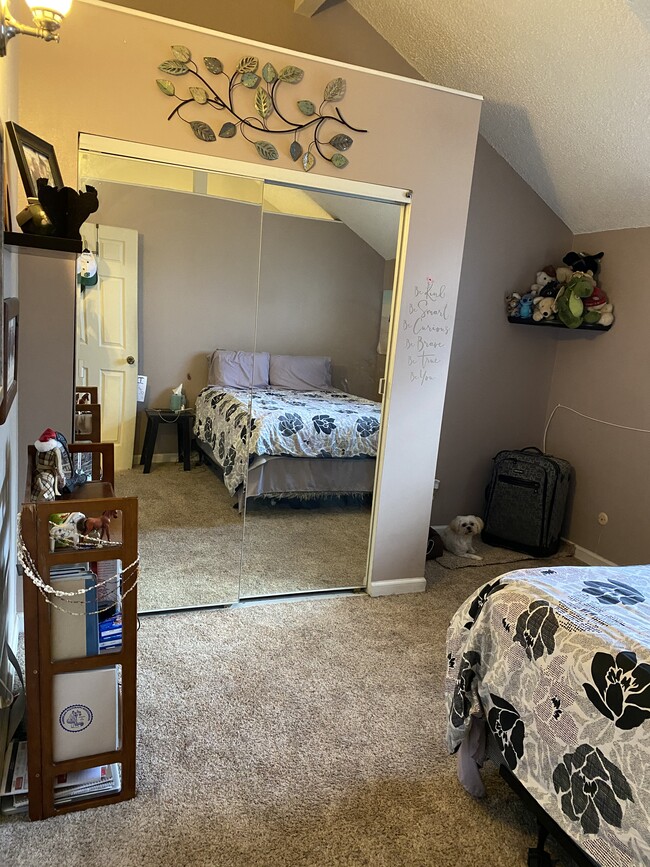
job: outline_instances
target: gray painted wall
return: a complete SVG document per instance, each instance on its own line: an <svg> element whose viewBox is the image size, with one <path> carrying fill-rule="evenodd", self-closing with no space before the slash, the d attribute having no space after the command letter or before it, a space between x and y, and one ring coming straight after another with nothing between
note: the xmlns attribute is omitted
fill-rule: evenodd
<svg viewBox="0 0 650 867"><path fill-rule="evenodd" d="M440 480L440 488L434 500L432 519L435 524L447 523L456 514L483 513L485 487L489 478L492 457L501 449L540 446L555 355L554 333L509 324L504 313L504 293L529 288L538 270L548 263L560 261L572 244L572 233L533 191L483 139L479 138L473 181L456 320L436 477Z"/></svg>
<svg viewBox="0 0 650 867"><path fill-rule="evenodd" d="M70 443L72 439L73 402L74 363L76 267L75 257L65 254L43 255L26 250L19 253L20 311L20 325L18 362L20 395L18 419L19 473L19 494L22 499L25 492L27 465L27 449L47 427L62 432ZM44 354L34 351L34 346L44 346Z"/></svg>
<svg viewBox="0 0 650 867"><path fill-rule="evenodd" d="M650 342L647 337L650 318L650 296L647 276L650 271L650 228L638 228L575 236L573 249L594 252L605 251L599 282L614 305L616 318L610 332L591 334L580 332L562 334L558 342L548 412L560 402L591 417L630 427L650 429L650 389L647 382L650 369ZM568 538L607 559L621 565L650 562L650 434L623 430L587 420L565 410L558 410L549 429L547 450L570 460L575 469L576 480L572 511L568 528ZM610 520L604 528L596 520L602 510Z"/></svg>
<svg viewBox="0 0 650 867"><path fill-rule="evenodd" d="M257 345L263 350L279 354L325 355L332 358L333 385L372 400L377 400L376 352L380 325L385 260L342 223L317 221L265 214L263 224Z"/></svg>
<svg viewBox="0 0 650 867"><path fill-rule="evenodd" d="M191 405L207 381L207 354L217 348L250 350L254 349L258 259L260 253L260 304L257 345L262 350L280 354L329 355L333 361L334 384L376 400L376 354L385 260L343 224L265 213L260 251L261 211L257 206L176 192L98 182L100 209L92 218L103 224L139 230L140 284L139 372L148 375L147 407L168 406L170 389L182 382ZM157 452L174 452L174 432L160 429ZM134 453L139 454L144 427L140 417Z"/></svg>

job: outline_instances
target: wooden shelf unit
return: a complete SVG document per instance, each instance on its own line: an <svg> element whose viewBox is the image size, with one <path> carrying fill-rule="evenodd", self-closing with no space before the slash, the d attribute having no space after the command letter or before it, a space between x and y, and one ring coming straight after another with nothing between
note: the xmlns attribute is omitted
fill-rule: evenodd
<svg viewBox="0 0 650 867"><path fill-rule="evenodd" d="M98 388L94 386L75 388L75 417L73 429L75 443L98 443L102 442L101 431L101 406L98 400ZM90 431L81 431L81 415L90 415ZM96 452L93 456L93 475L97 475L99 456ZM89 397L89 402L83 403L79 401L85 397Z"/></svg>
<svg viewBox="0 0 650 867"><path fill-rule="evenodd" d="M36 820L64 813L127 800L135 796L136 724L136 676L137 588L133 587L137 579L137 566L131 566L138 557L137 526L137 498L113 497L113 478L112 445L93 444L103 457L104 479L88 482L70 497L53 501L25 502L21 511L22 537L39 574L49 584L49 567L61 563L88 562L111 559L121 560L123 569L121 584L122 606L122 644L119 650L93 656L53 661L51 657L50 605L29 577L23 575L29 793L29 818ZM121 666L121 695L119 714L121 736L118 750L56 762L53 758L53 677L58 674L112 667ZM50 551L49 520L51 513L79 511L87 515L98 515L109 509L121 512L121 537L118 544L109 548L85 548L63 551ZM121 791L58 805L54 802L54 780L57 775L112 763L121 763ZM85 450L89 444L79 444L76 450Z"/></svg>

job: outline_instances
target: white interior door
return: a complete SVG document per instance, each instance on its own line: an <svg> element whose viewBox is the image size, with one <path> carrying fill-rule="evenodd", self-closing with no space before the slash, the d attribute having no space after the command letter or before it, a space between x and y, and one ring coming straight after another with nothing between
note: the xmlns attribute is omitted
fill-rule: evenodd
<svg viewBox="0 0 650 867"><path fill-rule="evenodd" d="M98 282L94 287L78 287L77 322L77 385L97 386L101 412L102 442L113 442L115 450L115 469L126 469L132 467L137 406L138 342L138 235L137 230L87 224L82 229L82 236L89 249L98 251Z"/></svg>

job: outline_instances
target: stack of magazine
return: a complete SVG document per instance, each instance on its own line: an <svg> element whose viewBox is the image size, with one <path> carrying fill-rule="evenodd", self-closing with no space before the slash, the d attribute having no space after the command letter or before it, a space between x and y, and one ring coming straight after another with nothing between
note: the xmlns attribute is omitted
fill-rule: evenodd
<svg viewBox="0 0 650 867"><path fill-rule="evenodd" d="M57 806L117 792L121 790L121 769L119 764L109 764L57 776L54 783L54 801ZM0 792L2 799L2 813L8 814L27 812L28 805L27 743L23 741L12 741L7 748Z"/></svg>

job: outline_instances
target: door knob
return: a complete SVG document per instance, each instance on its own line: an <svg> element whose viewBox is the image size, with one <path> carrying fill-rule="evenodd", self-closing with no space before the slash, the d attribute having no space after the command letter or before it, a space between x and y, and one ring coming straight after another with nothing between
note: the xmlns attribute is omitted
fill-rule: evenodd
<svg viewBox="0 0 650 867"><path fill-rule="evenodd" d="M129 365L133 365L135 363L135 359L133 356L129 355L130 356L127 356L126 360Z"/></svg>

